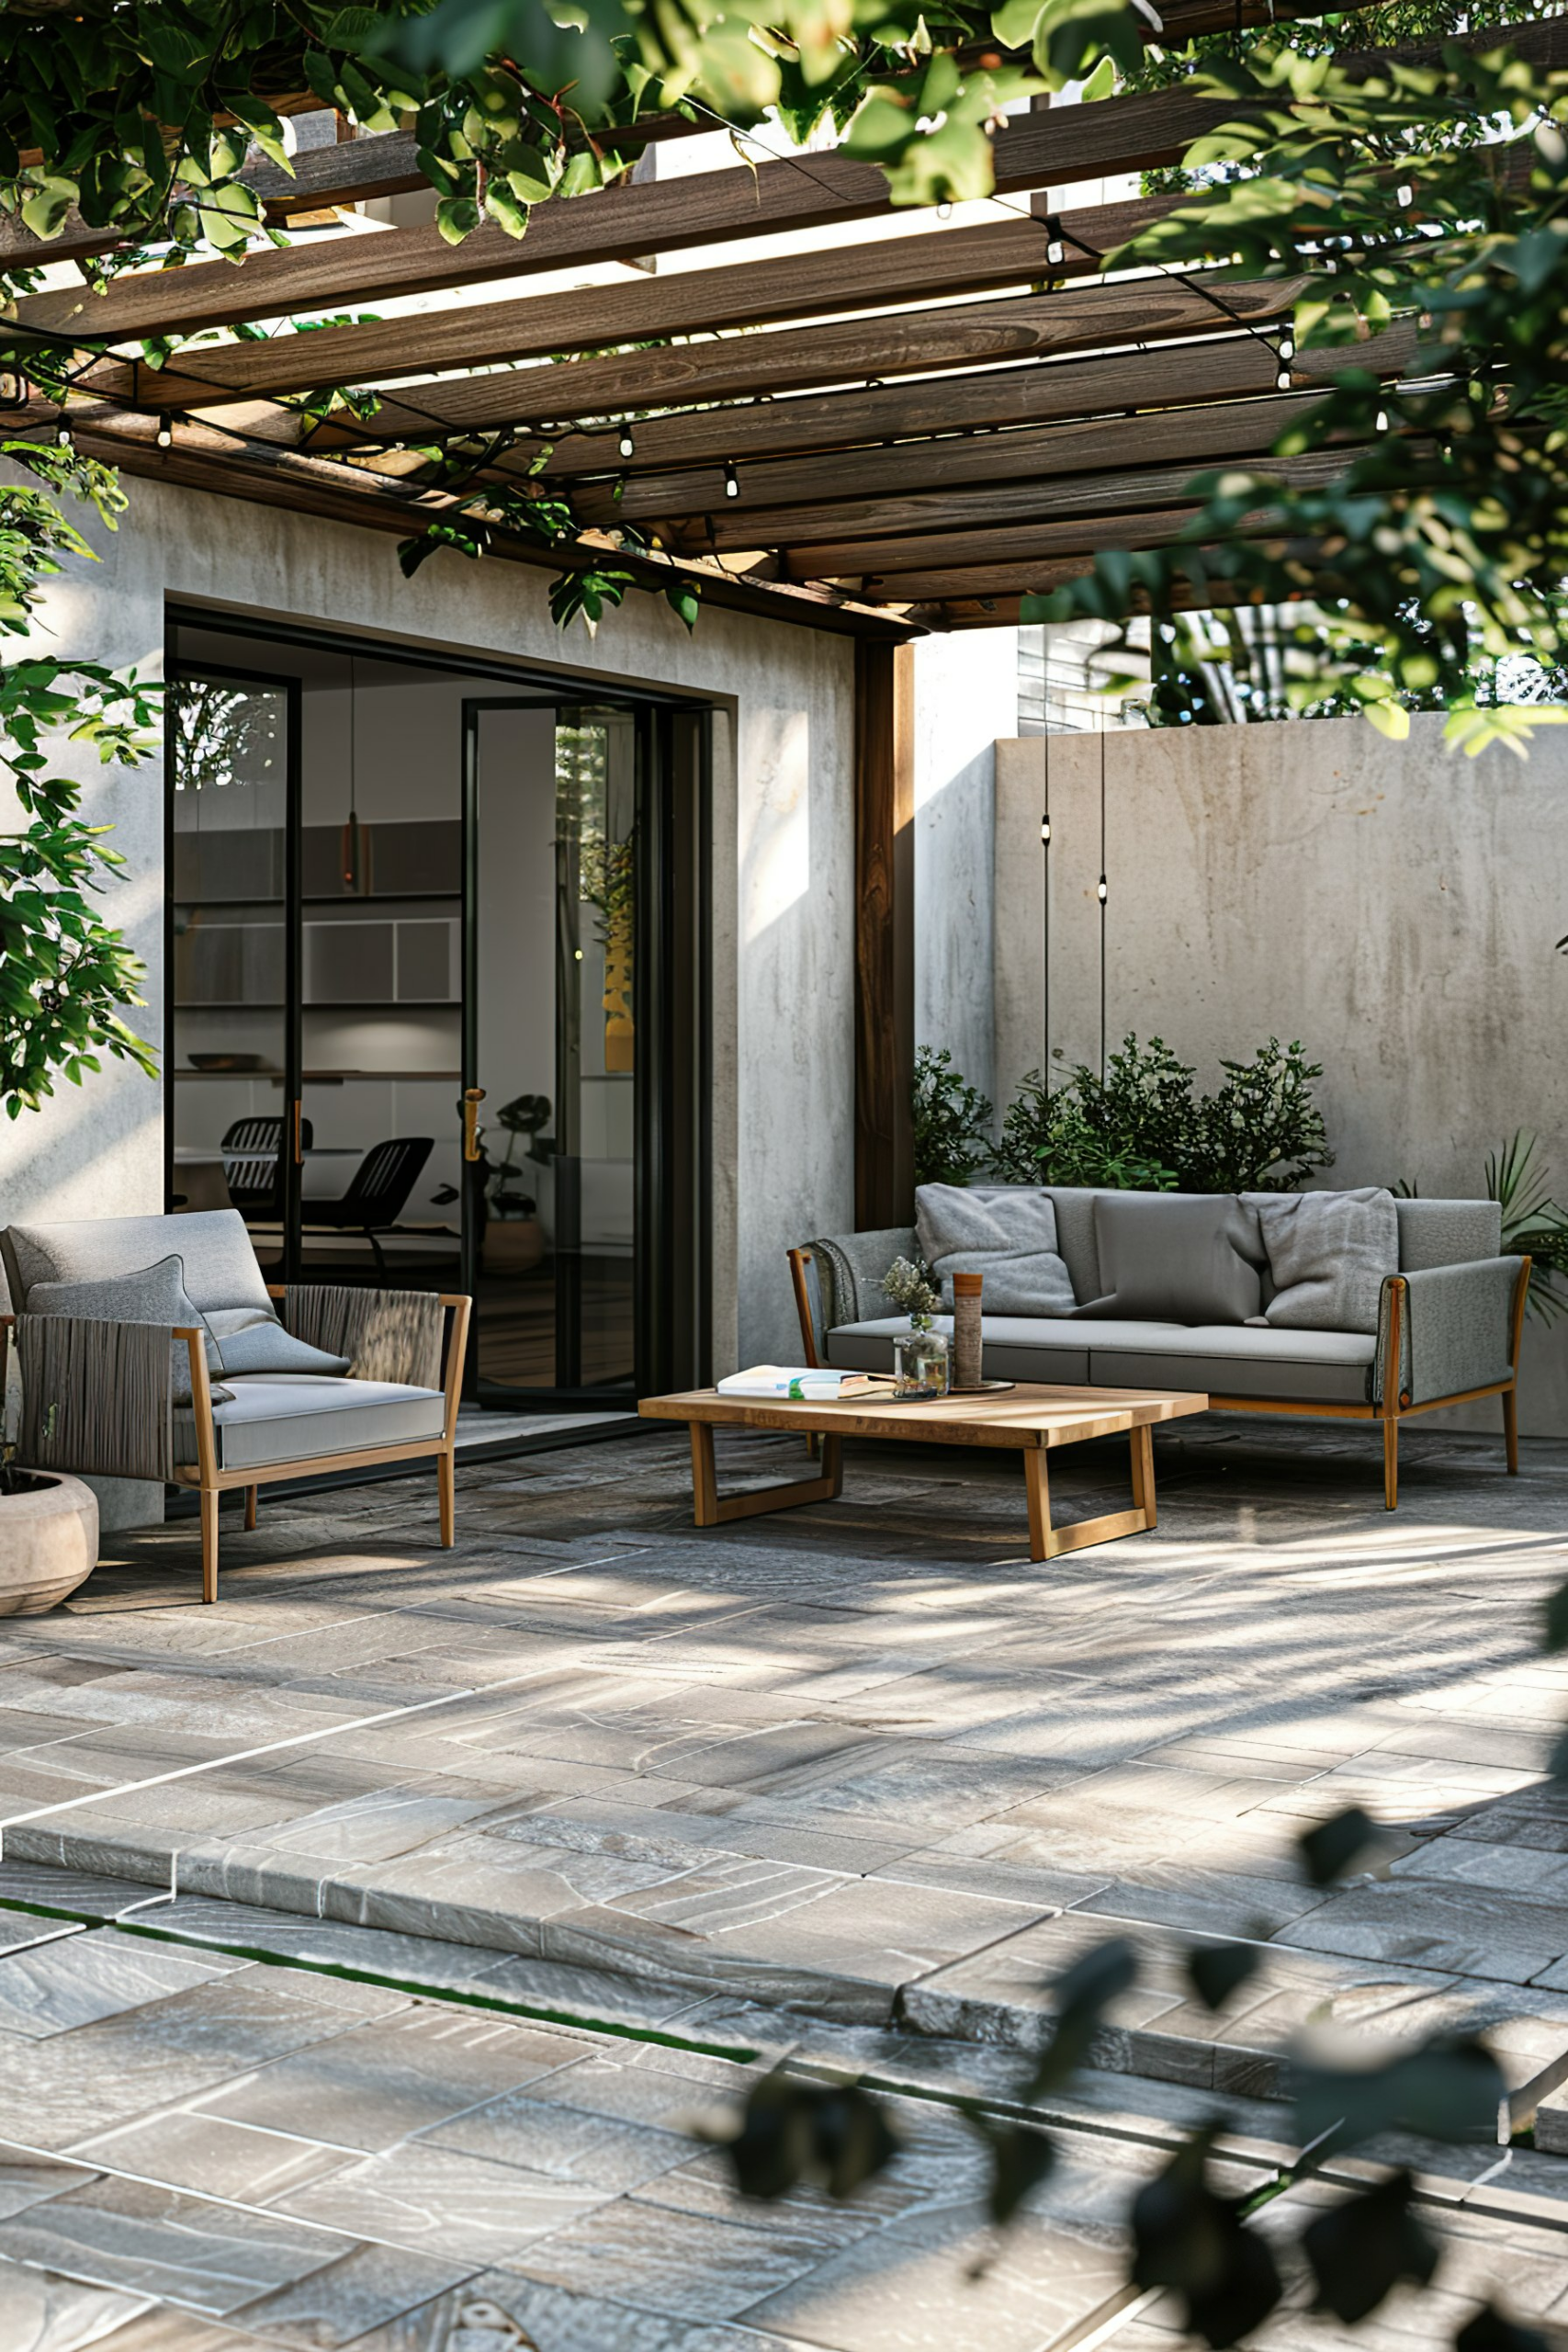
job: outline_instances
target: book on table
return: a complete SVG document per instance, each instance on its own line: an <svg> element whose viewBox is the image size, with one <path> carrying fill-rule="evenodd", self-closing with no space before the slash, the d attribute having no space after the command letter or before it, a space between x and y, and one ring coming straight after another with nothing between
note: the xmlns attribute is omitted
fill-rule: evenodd
<svg viewBox="0 0 1568 2352"><path fill-rule="evenodd" d="M889 1393L892 1386L891 1375L879 1376L858 1371L837 1371L828 1367L798 1367L761 1364L725 1376L716 1383L716 1394L727 1398L788 1401L833 1402Z"/></svg>

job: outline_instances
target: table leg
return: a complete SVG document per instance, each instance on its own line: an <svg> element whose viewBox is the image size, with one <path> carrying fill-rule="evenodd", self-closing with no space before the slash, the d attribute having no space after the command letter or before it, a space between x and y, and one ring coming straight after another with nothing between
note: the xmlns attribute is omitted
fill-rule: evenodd
<svg viewBox="0 0 1568 2352"><path fill-rule="evenodd" d="M1156 1521L1152 1430L1146 1424L1129 1431L1134 1508L1057 1528L1051 1524L1046 1448L1033 1445L1023 1450L1023 1462L1029 1517L1032 1560L1043 1561L1077 1549L1103 1543L1153 1527Z"/></svg>
<svg viewBox="0 0 1568 2352"><path fill-rule="evenodd" d="M842 1484L842 1440L829 1434L821 1437L822 1475L815 1478L791 1481L723 1498L717 1492L713 1424L696 1421L689 1424L693 1460L694 1517L696 1526L706 1527L813 1502L838 1498Z"/></svg>

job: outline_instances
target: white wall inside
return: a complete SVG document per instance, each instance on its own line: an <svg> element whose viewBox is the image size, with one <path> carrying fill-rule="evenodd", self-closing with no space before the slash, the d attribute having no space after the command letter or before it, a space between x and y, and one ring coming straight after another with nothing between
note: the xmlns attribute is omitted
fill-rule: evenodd
<svg viewBox="0 0 1568 2352"><path fill-rule="evenodd" d="M1302 1040L1325 1070L1315 1088L1337 1157L1325 1182L1338 1186L1412 1181L1427 1194L1481 1195L1487 1151L1522 1126L1537 1131L1560 1193L1568 1193L1568 1066L1551 1046L1568 1020L1568 959L1552 951L1568 926L1568 745L1558 729L1541 729L1526 762L1496 749L1473 761L1446 752L1439 717L1416 716L1405 743L1390 743L1362 719L1111 733L1106 745L1105 1041L1158 1034L1212 1086L1221 1056L1247 1056L1270 1036ZM1061 735L1052 740L1051 1064L1057 1072L1100 1055L1100 743ZM998 745L995 1043L998 1106L1043 1056L1041 743L1017 741ZM1562 1434L1568 1409L1568 1339L1529 1328L1520 1423L1531 1434ZM1495 1427L1496 1407L1471 1408L1470 1426Z"/></svg>

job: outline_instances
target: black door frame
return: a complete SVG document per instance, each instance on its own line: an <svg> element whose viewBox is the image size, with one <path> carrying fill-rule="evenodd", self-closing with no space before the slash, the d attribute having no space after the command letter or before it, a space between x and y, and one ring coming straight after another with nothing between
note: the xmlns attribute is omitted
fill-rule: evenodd
<svg viewBox="0 0 1568 2352"><path fill-rule="evenodd" d="M169 599L165 608L165 674L210 672L287 691L288 787L286 842L286 1130L302 1099L302 679L176 650L180 628L468 677L502 690L464 698L463 790L462 1084L474 1085L473 873L478 849L470 819L468 704L553 708L608 705L631 709L645 729L637 790L660 815L637 871L637 935L659 940L683 961L660 1002L654 956L637 957L635 1011L637 1033L657 1062L658 1081L638 1090L635 1172L637 1228L660 1237L657 1248L637 1250L637 1394L705 1381L711 1374L712 827L714 702L703 696L582 672L379 639L372 634ZM286 1148L284 1280L301 1280L300 1169ZM489 1400L500 1405L604 1407L619 1392L502 1389L498 1385ZM165 789L165 1048L173 1014L173 790ZM676 812L674 730L683 720L694 729L688 806ZM462 1204L464 1285L472 1292L472 1217ZM165 1199L172 1190L174 1118L165 1112ZM465 1386L480 1402L473 1340ZM165 1103L172 1106L172 1079L165 1077Z"/></svg>

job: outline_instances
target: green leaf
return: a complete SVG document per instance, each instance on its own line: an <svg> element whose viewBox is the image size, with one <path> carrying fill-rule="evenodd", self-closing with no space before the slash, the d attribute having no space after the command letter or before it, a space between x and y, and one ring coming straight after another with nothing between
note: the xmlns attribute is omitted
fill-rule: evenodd
<svg viewBox="0 0 1568 2352"><path fill-rule="evenodd" d="M1345 1874L1380 1839L1380 1826L1361 1807L1351 1805L1299 1835L1296 1847L1308 1878L1314 1886L1329 1886Z"/></svg>
<svg viewBox="0 0 1568 2352"><path fill-rule="evenodd" d="M1317 2304L1348 2326L1365 2319L1403 2281L1424 2287L1430 2282L1438 2265L1438 2249L1410 2206L1415 2184L1409 2171L1403 2171L1316 2216L1303 2232L1301 2242L1314 2277Z"/></svg>
<svg viewBox="0 0 1568 2352"><path fill-rule="evenodd" d="M1209 2009L1218 2012L1231 1996L1252 1978L1260 1964L1260 1956L1254 1947L1240 1942L1193 1946L1188 1952L1186 1965L1189 1981L1199 2000Z"/></svg>

